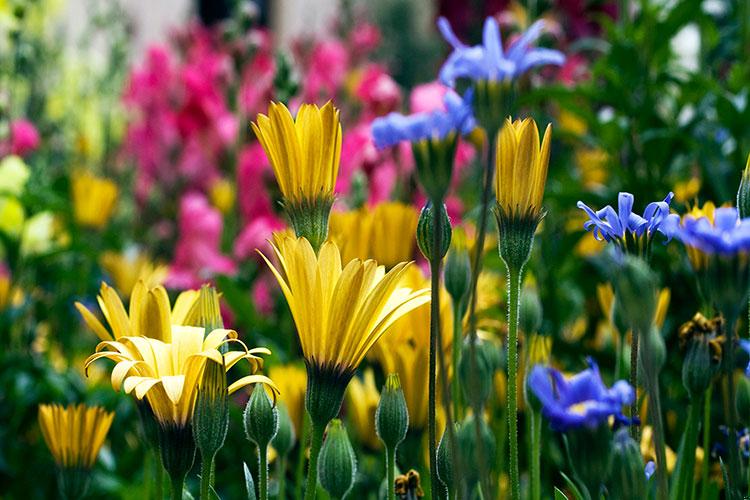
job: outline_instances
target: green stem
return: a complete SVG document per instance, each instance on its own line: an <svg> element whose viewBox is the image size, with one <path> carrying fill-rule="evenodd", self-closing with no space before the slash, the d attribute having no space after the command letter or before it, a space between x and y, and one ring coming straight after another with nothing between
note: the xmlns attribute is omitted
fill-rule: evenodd
<svg viewBox="0 0 750 500"><path fill-rule="evenodd" d="M214 456L209 457L202 457L201 466L200 496L200 500L208 500L210 497L210 492L212 475Z"/></svg>
<svg viewBox="0 0 750 500"><path fill-rule="evenodd" d="M277 461L278 499L283 500L287 497L285 495L286 483L286 455L280 455Z"/></svg>
<svg viewBox="0 0 750 500"><path fill-rule="evenodd" d="M260 447L259 445L258 449L259 461L259 494L260 500L268 500L268 474L267 451L267 446Z"/></svg>
<svg viewBox="0 0 750 500"><path fill-rule="evenodd" d="M184 485L185 478L186 477L182 476L178 477L171 477L171 490L172 500L182 500L182 496Z"/></svg>
<svg viewBox="0 0 750 500"><path fill-rule="evenodd" d="M154 472L154 498L157 500L163 500L164 496L164 485L163 487L164 479L164 469L161 460L160 452L157 446L152 448L153 452Z"/></svg>
<svg viewBox="0 0 750 500"><path fill-rule="evenodd" d="M303 497L302 486L304 481L303 481L305 457L306 446L310 428L310 421L307 413L303 413L301 435L299 441L300 446L299 447L295 476L296 491L295 492L295 498L299 499Z"/></svg>
<svg viewBox="0 0 750 500"><path fill-rule="evenodd" d="M517 401L518 385L517 381L518 363L517 342L520 302L520 288L522 269L514 269L508 265L508 336L507 415L509 430L509 445L510 449L509 466L511 497L514 500L520 499L520 488L518 458L518 430Z"/></svg>
<svg viewBox="0 0 750 500"><path fill-rule="evenodd" d="M740 473L739 452L736 440L737 421L736 402L736 389L734 380L735 358L734 332L735 328L735 318L725 315L726 319L726 334L728 341L725 342L726 348L726 360L728 369L726 374L728 391L727 397L728 409L727 421L729 434L728 439L729 456L730 460L729 465L729 488L727 498L731 500L742 498L739 488L740 480Z"/></svg>
<svg viewBox="0 0 750 500"><path fill-rule="evenodd" d="M711 406L713 387L711 383L704 397L703 422L703 443L704 457L702 465L701 478L701 500L708 500L709 496L709 489L710 455L708 451L710 448L711 410Z"/></svg>
<svg viewBox="0 0 750 500"><path fill-rule="evenodd" d="M312 422L312 439L306 485L304 500L314 500L316 495L317 481L317 467L319 454L323 441L325 425L319 426Z"/></svg>
<svg viewBox="0 0 750 500"><path fill-rule="evenodd" d="M639 339L640 333L634 329L631 334L630 370L629 378L631 387L635 390L637 396L638 380L638 361ZM635 397L630 407L630 418L635 419L639 418L638 403L638 398ZM631 425L630 428L631 435L636 442L640 442L639 436L640 430L638 425Z"/></svg>
<svg viewBox="0 0 750 500"><path fill-rule="evenodd" d="M439 288L435 286L436 280L439 287L439 276L435 275L433 267L431 263L432 274L431 307L431 317L429 347L428 388L428 434L430 477L430 498L434 500L438 498L439 480L437 474L437 456L436 452L437 446L436 415L436 365L437 343L435 323L440 321L436 316L435 298L439 293ZM434 233L439 240L439 229L435 228ZM435 220L439 223L441 216L436 214ZM439 207L434 206L433 209L436 213ZM432 249L433 255L436 251L435 248Z"/></svg>
<svg viewBox="0 0 750 500"><path fill-rule="evenodd" d="M668 498L667 467L665 446L659 390L658 373L648 374L646 382L648 391L649 403L649 412L653 429L656 459L657 491L657 500L665 500Z"/></svg>
<svg viewBox="0 0 750 500"><path fill-rule="evenodd" d="M541 495L540 457L541 455L541 438L542 416L540 411L530 410L532 416L531 437L531 453L530 464L531 486L531 500L541 500Z"/></svg>
<svg viewBox="0 0 750 500"><path fill-rule="evenodd" d="M386 457L387 491L387 496L388 500L395 500L395 457L396 451L395 447L392 449L386 447Z"/></svg>
<svg viewBox="0 0 750 500"><path fill-rule="evenodd" d="M461 304L458 300L453 303L453 332L452 355L452 370L453 376L452 393L453 415L456 421L460 420L460 385L458 381L458 366L460 355L462 337Z"/></svg>
<svg viewBox="0 0 750 500"><path fill-rule="evenodd" d="M693 472L695 461L695 452L697 445L701 414L703 409L702 400L702 396L691 402L688 414L688 419L686 425L681 455L679 461L674 484L670 497L673 500L680 500L689 498L691 486L694 481Z"/></svg>

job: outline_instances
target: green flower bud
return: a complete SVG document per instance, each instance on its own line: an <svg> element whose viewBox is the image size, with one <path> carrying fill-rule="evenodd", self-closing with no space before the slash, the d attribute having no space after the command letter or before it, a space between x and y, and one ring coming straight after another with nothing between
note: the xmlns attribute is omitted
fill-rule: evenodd
<svg viewBox="0 0 750 500"><path fill-rule="evenodd" d="M446 428L440 440L437 451L437 471L440 481L447 487L449 491L452 491L454 486L454 476L453 457L451 453L448 433ZM457 436L460 428L459 424L455 424L455 432Z"/></svg>
<svg viewBox="0 0 750 500"><path fill-rule="evenodd" d="M463 472L467 485L474 485L479 479L479 468L470 464L477 464L479 460L483 461L490 470L494 468L496 451L496 444L494 435L488 425L483 418L479 419L481 442L481 448L478 446L476 429L477 421L472 413L466 416L457 433L459 451L461 454L461 463L470 465L463 468ZM477 455L481 449L482 457Z"/></svg>
<svg viewBox="0 0 750 500"><path fill-rule="evenodd" d="M736 398L736 403L739 419L745 427L746 426L750 425L750 379L743 376L737 379Z"/></svg>
<svg viewBox="0 0 750 500"><path fill-rule="evenodd" d="M208 285L203 285L200 290L198 301L198 316L196 324L198 326L204 327L206 335L215 329L224 328L223 319L221 315L219 301L219 295L215 287Z"/></svg>
<svg viewBox="0 0 750 500"><path fill-rule="evenodd" d="M747 163L742 175L737 195L737 207L739 212L739 216L742 218L750 217L750 156L748 156Z"/></svg>
<svg viewBox="0 0 750 500"><path fill-rule="evenodd" d="M434 234L435 216L432 203L428 202L423 208L418 221L416 238L419 249L426 259L431 260L433 254L432 250ZM441 220L440 226L441 232L439 258L443 258L446 254L450 245L452 233L450 222L445 205L441 205L439 216Z"/></svg>
<svg viewBox="0 0 750 500"><path fill-rule="evenodd" d="M415 161L418 179L429 199L434 200L444 200L450 186L458 137L455 133L451 133L442 139L427 139L412 143L412 150Z"/></svg>
<svg viewBox="0 0 750 500"><path fill-rule="evenodd" d="M616 432L613 441L612 466L611 476L608 484L609 499L618 500L625 500L647 498L647 484L644 472L644 465L639 446L630 436L628 429L622 428Z"/></svg>
<svg viewBox="0 0 750 500"><path fill-rule="evenodd" d="M278 453L283 456L287 455L294 447L296 440L296 435L295 430L286 406L282 401L277 404L278 412L278 431L276 435L272 440L272 444Z"/></svg>
<svg viewBox="0 0 750 500"><path fill-rule="evenodd" d="M339 419L333 419L329 425L326 439L320 451L318 467L318 479L323 488L334 498L343 498L353 485L356 473L356 457L345 428Z"/></svg>
<svg viewBox="0 0 750 500"><path fill-rule="evenodd" d="M630 255L616 257L622 260L614 265L613 284L616 295L616 299L621 312L627 322L634 330L638 330L642 333L647 333L650 329L654 317L657 298L657 279L655 274L644 260Z"/></svg>
<svg viewBox="0 0 750 500"><path fill-rule="evenodd" d="M608 423L604 423L592 428L585 426L569 430L565 434L568 441L570 456L573 461L571 465L587 487L594 498L599 498L599 491L602 485L608 480L612 467L613 448L612 443L612 432Z"/></svg>
<svg viewBox="0 0 750 500"><path fill-rule="evenodd" d="M262 384L256 384L253 389L251 396L246 406L244 414L244 425L247 438L261 449L265 449L277 433L279 425L278 408L273 405Z"/></svg>
<svg viewBox="0 0 750 500"><path fill-rule="evenodd" d="M386 382L381 394L379 403L375 415L375 425L377 434L387 449L394 450L404 439L408 430L409 418L405 399L398 375L394 373L388 375Z"/></svg>
<svg viewBox="0 0 750 500"><path fill-rule="evenodd" d="M481 407L488 399L493 388L494 374L501 362L497 348L491 343L476 336L474 347L476 361L472 364L471 347L471 338L467 336L462 345L458 368L458 375L463 393L472 406L477 403Z"/></svg>
<svg viewBox="0 0 750 500"><path fill-rule="evenodd" d="M535 287L525 286L521 295L519 317L519 325L522 332L528 336L539 331L542 323L542 305L537 291Z"/></svg>
<svg viewBox="0 0 750 500"><path fill-rule="evenodd" d="M475 89L474 97L472 101L473 112L479 126L484 129L488 137L493 139L501 129L506 117L512 114L512 105L514 98L514 90L510 81L485 80L475 82Z"/></svg>
<svg viewBox="0 0 750 500"><path fill-rule="evenodd" d="M682 370L682 381L691 399L696 399L701 398L710 385L713 378L716 374L718 370L718 364L714 357L707 337L703 336L695 336L688 342L686 355L683 361Z"/></svg>
<svg viewBox="0 0 750 500"><path fill-rule="evenodd" d="M226 373L223 363L220 364L212 361L207 361L198 391L193 418L193 430L195 441L202 457L211 459L224 444L228 429L229 421Z"/></svg>
<svg viewBox="0 0 750 500"><path fill-rule="evenodd" d="M463 231L457 230L453 233L452 244L445 260L444 279L445 287L455 304L460 304L464 303L469 291L471 279L471 265L470 258Z"/></svg>
<svg viewBox="0 0 750 500"><path fill-rule="evenodd" d="M658 373L662 368L666 360L666 346L663 338L661 334L655 326L654 326L641 336L642 346L638 353L641 365L647 373Z"/></svg>

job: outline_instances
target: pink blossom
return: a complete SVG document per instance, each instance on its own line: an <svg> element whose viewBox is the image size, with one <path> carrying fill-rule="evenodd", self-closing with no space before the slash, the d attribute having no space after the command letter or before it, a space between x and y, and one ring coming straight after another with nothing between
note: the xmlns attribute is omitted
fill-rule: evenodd
<svg viewBox="0 0 750 500"><path fill-rule="evenodd" d="M220 213L210 205L206 197L199 193L193 192L184 195L181 200L178 219L179 229L179 239L176 246L175 255L166 282L169 287L181 289L194 288L218 274L234 275L237 271L234 262L220 252L221 235L223 228L223 223Z"/></svg>
<svg viewBox="0 0 750 500"><path fill-rule="evenodd" d="M370 64L364 71L360 81L355 90L355 94L365 105L367 115L372 118L383 115L395 110L399 107L401 100L401 91L397 84L385 70L382 66L375 64Z"/></svg>
<svg viewBox="0 0 750 500"><path fill-rule="evenodd" d="M237 182L240 213L246 224L258 217L271 215L274 211L272 201L267 182L271 172L270 164L259 142L253 142L242 150L239 154L237 172Z"/></svg>
<svg viewBox="0 0 750 500"><path fill-rule="evenodd" d="M415 86L410 95L409 105L411 113L417 113L437 111L445 111L444 97L449 88L437 81Z"/></svg>
<svg viewBox="0 0 750 500"><path fill-rule="evenodd" d="M38 132L33 123L25 119L18 119L10 123L10 138L11 142L10 147L12 154L23 156L36 150L40 143L40 137Z"/></svg>
<svg viewBox="0 0 750 500"><path fill-rule="evenodd" d="M234 243L233 254L237 259L242 260L253 258L257 258L256 250L259 249L268 255L270 248L267 241L272 237L273 232L283 229L285 226L284 222L274 215L267 215L258 217L245 226L237 238Z"/></svg>
<svg viewBox="0 0 750 500"><path fill-rule="evenodd" d="M361 56L366 55L374 50L381 43L381 34L379 29L373 24L366 22L359 22L354 27L350 35L350 42L353 51L356 55Z"/></svg>
<svg viewBox="0 0 750 500"><path fill-rule="evenodd" d="M347 72L349 61L349 56L345 47L340 40L331 39L317 42L312 50L306 70L306 74L303 78L303 100L317 102L322 99L329 99L335 96L343 82Z"/></svg>
<svg viewBox="0 0 750 500"><path fill-rule="evenodd" d="M271 52L259 51L253 58L243 71L241 84L238 98L241 111L247 115L253 117L260 112L265 112L268 103L273 97L274 90L273 85L276 69L275 61Z"/></svg>
<svg viewBox="0 0 750 500"><path fill-rule="evenodd" d="M267 315L272 312L274 303L272 291L274 289L270 280L268 274L262 274L254 283L252 289L252 298L257 311L263 315Z"/></svg>
<svg viewBox="0 0 750 500"><path fill-rule="evenodd" d="M371 204L376 204L390 199L398 179L398 169L394 161L390 160L385 160L374 168L369 178L370 182L370 195L368 201Z"/></svg>

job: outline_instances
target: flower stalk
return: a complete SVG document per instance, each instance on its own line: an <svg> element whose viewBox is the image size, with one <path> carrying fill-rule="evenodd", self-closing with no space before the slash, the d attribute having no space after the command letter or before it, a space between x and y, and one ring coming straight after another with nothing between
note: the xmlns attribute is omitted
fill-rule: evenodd
<svg viewBox="0 0 750 500"><path fill-rule="evenodd" d="M323 442L325 426L316 425L313 421L311 428L311 440L310 455L308 469L304 500L314 500L316 495L317 479L318 459Z"/></svg>

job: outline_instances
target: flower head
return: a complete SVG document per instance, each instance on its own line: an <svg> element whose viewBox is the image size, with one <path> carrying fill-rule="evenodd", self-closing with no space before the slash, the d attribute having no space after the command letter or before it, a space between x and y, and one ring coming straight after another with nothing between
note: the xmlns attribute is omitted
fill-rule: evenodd
<svg viewBox="0 0 750 500"><path fill-rule="evenodd" d="M589 368L567 379L556 369L539 365L535 366L529 375L528 385L542 404L542 412L550 421L553 428L560 431L583 427L595 427L607 421L609 417L623 418L621 411L622 406L632 403L636 393L626 381L617 381L611 388L607 388L602 381L598 367L593 360L589 359Z"/></svg>
<svg viewBox="0 0 750 500"><path fill-rule="evenodd" d="M714 209L704 206L706 214L700 217L689 216L684 218L682 225L675 228L674 235L689 247L694 248L708 254L727 256L731 256L750 251L750 218L740 219L737 209L732 207L723 207Z"/></svg>
<svg viewBox="0 0 750 500"><path fill-rule="evenodd" d="M114 210L118 194L118 188L114 181L96 176L86 171L79 171L72 175L71 184L75 221L82 226L100 229L106 225Z"/></svg>
<svg viewBox="0 0 750 500"><path fill-rule="evenodd" d="M608 205L597 211L593 210L580 200L576 205L588 215L589 219L584 224L584 230L591 230L595 239L615 243L622 249L637 255L648 254L653 237L658 232L664 234L669 242L672 236L670 228L679 217L669 212L669 205L673 197L673 193L669 193L663 201L648 203L642 217L633 212L634 196L626 191L618 194L618 211Z"/></svg>
<svg viewBox="0 0 750 500"><path fill-rule="evenodd" d="M79 468L90 469L95 462L99 451L106 437L114 417L114 412L108 412L100 407L89 407L82 404L76 406L70 405L66 407L55 404L50 405L42 404L39 408L39 422L44 439L58 466L68 468Z"/></svg>
<svg viewBox="0 0 750 500"><path fill-rule="evenodd" d="M441 17L438 21L438 27L445 40L453 47L453 51L440 69L440 80L447 85L454 86L458 79L503 81L514 80L533 67L550 64L561 66L565 61L564 55L559 51L531 46L541 35L545 27L544 20L537 21L507 47L507 51L504 51L498 24L494 17L488 17L484 24L482 45L468 46L459 40L453 31L447 19Z"/></svg>

